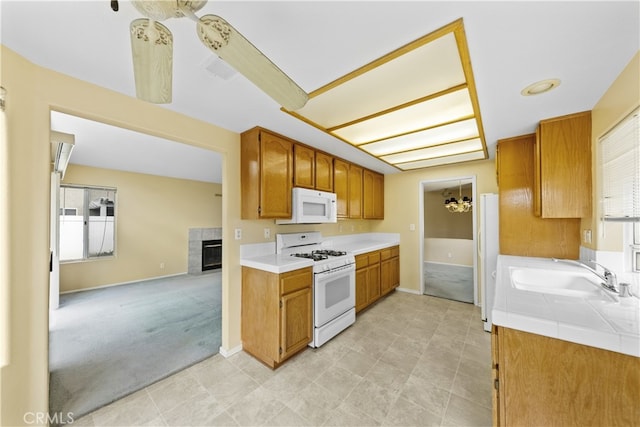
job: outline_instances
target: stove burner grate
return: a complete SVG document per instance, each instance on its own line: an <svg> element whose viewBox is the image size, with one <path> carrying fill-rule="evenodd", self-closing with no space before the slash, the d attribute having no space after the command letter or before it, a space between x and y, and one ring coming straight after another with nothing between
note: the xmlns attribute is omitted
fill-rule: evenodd
<svg viewBox="0 0 640 427"><path fill-rule="evenodd" d="M328 255L322 254L318 254L313 252L311 253L295 253L290 255L292 256L302 258L306 258L311 259L315 261L319 261L328 259L329 257Z"/></svg>
<svg viewBox="0 0 640 427"><path fill-rule="evenodd" d="M330 257L334 257L345 256L347 253L344 251L340 251L325 249L320 249L316 250L312 250L311 252L303 253L295 253L291 254L291 256L311 259L315 261L320 261L329 259Z"/></svg>
<svg viewBox="0 0 640 427"><path fill-rule="evenodd" d="M323 249L321 250L316 250L312 251L312 254L317 254L331 256L342 256L346 255L346 251L339 251L333 250Z"/></svg>

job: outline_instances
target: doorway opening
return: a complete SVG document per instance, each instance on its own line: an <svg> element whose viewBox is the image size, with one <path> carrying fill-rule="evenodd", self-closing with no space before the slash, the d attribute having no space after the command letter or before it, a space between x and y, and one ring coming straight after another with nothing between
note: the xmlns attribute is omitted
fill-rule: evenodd
<svg viewBox="0 0 640 427"><path fill-rule="evenodd" d="M420 245L421 261L421 293L428 295L474 304L478 304L477 276L476 213L476 176L461 176L447 179L423 181L421 185L421 241ZM445 201L453 199L460 199L466 197L471 200L472 208L467 211L451 211L445 207Z"/></svg>
<svg viewBox="0 0 640 427"><path fill-rule="evenodd" d="M52 173L51 204L51 242L52 254L50 287L49 358L50 383L49 394L49 413L72 413L77 418L217 353L222 342L222 273L219 268L206 274L188 274L189 235L194 226L221 230L223 206L222 189L222 157L219 153L70 115L51 111L51 131L75 135L75 142L65 174ZM108 250L109 256L91 257L75 256L68 262L60 261L60 221L81 215L85 210L88 218L104 212L104 218L118 218L113 224L113 247ZM61 203L60 186L88 187L89 197L74 203ZM91 239L92 234L82 235L82 219L76 231L80 242L90 249L92 240L103 243L105 235L103 228L98 239ZM97 187L113 189L112 195L90 193Z"/></svg>

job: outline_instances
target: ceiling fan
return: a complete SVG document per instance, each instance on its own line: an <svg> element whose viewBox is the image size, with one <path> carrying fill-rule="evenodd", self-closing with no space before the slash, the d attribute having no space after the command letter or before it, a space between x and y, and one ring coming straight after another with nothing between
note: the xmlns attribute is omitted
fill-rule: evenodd
<svg viewBox="0 0 640 427"><path fill-rule="evenodd" d="M308 100L308 94L303 90L248 40L221 17L214 15L205 15L199 18L194 14L207 4L207 0L131 0L134 7L147 18L135 19L130 25L131 44L134 68L136 95L139 99L154 103L171 103L172 96L173 35L168 28L159 22L171 18L187 17L196 22L196 32L204 45L286 109L292 111L302 108ZM118 0L111 0L111 7L115 12L119 9Z"/></svg>

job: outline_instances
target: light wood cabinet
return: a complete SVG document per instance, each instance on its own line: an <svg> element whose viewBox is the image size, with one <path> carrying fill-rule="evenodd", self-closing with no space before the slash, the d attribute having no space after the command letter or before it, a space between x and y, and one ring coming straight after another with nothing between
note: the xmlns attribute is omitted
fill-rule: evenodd
<svg viewBox="0 0 640 427"><path fill-rule="evenodd" d="M493 398L493 424L497 426L540 426L544 425L569 426L627 426L640 425L640 358L494 325L492 333L492 357L494 389Z"/></svg>
<svg viewBox="0 0 640 427"><path fill-rule="evenodd" d="M291 218L291 193L293 173L293 141L260 128L254 128L241 134L241 187L243 191L241 199L241 219L280 218Z"/></svg>
<svg viewBox="0 0 640 427"><path fill-rule="evenodd" d="M337 218L349 218L349 163L336 158L334 161L334 192L336 193L337 201Z"/></svg>
<svg viewBox="0 0 640 427"><path fill-rule="evenodd" d="M299 144L294 144L293 153L294 151L294 186L314 189L315 185L315 152L312 148Z"/></svg>
<svg viewBox="0 0 640 427"><path fill-rule="evenodd" d="M361 219L362 215L363 205L362 201L363 197L363 168L354 164L350 164L348 174L348 217L351 219Z"/></svg>
<svg viewBox="0 0 640 427"><path fill-rule="evenodd" d="M374 251L355 256L356 267L356 312L359 312L375 301L372 297L380 287L380 278L379 251Z"/></svg>
<svg viewBox="0 0 640 427"><path fill-rule="evenodd" d="M534 211L536 215L545 218L575 218L590 217L592 213L592 204L591 189L592 185L591 138L591 113L588 111L540 121L536 134L535 144L534 193Z"/></svg>
<svg viewBox="0 0 640 427"><path fill-rule="evenodd" d="M366 219L384 219L384 175L365 169L363 172L363 217Z"/></svg>
<svg viewBox="0 0 640 427"><path fill-rule="evenodd" d="M255 127L241 134L241 185L243 193L241 199L241 219L287 219L292 217L291 190L294 186L337 193L337 217L353 219L384 219L384 175L340 159L278 134L259 127Z"/></svg>
<svg viewBox="0 0 640 427"><path fill-rule="evenodd" d="M395 246L393 247L380 250L380 256L381 262L380 266L381 282L381 294L385 295L389 293L399 286L399 246Z"/></svg>
<svg viewBox="0 0 640 427"><path fill-rule="evenodd" d="M291 356L304 349L312 339L313 327L312 286L313 276L311 267L280 274L273 273L242 266L242 307L241 332L243 349L270 367L275 368Z"/></svg>
<svg viewBox="0 0 640 427"><path fill-rule="evenodd" d="M356 265L356 313L367 307L376 301L381 297L389 293L399 286L399 247L396 246L358 255L355 257Z"/></svg>
<svg viewBox="0 0 640 427"><path fill-rule="evenodd" d="M577 259L579 255L580 237L580 218L546 219L535 216L533 210L534 170L534 151L535 135L531 134L498 141L497 162L499 181L499 242L501 254L508 255Z"/></svg>
<svg viewBox="0 0 640 427"><path fill-rule="evenodd" d="M333 158L332 156L322 152L315 152L315 189L317 190L330 192L334 192L334 173Z"/></svg>

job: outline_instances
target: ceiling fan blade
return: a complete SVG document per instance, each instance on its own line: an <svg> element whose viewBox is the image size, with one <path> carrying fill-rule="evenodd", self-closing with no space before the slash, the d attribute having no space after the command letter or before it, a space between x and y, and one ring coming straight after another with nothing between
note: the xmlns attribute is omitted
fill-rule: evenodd
<svg viewBox="0 0 640 427"><path fill-rule="evenodd" d="M172 70L173 38L171 33L163 24L145 18L132 21L130 31L136 93L137 98L148 102L161 104L172 102Z"/></svg>
<svg viewBox="0 0 640 427"><path fill-rule="evenodd" d="M286 109L292 111L302 108L308 100L308 94L302 89L260 51L226 21L218 16L214 15L205 15L199 19L197 26L198 35L202 42L222 59L246 77L273 99Z"/></svg>

